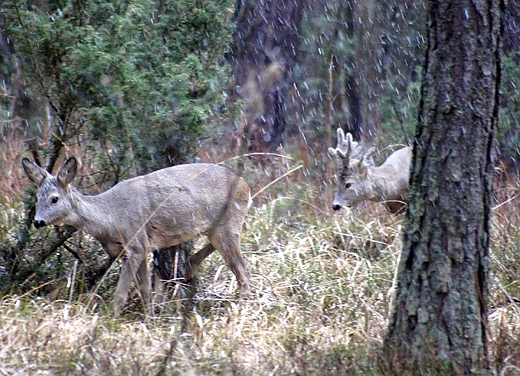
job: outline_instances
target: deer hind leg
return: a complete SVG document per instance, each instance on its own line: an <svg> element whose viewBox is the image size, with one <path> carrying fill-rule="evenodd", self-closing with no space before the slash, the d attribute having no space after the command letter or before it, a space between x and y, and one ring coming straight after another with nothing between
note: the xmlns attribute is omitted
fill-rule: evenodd
<svg viewBox="0 0 520 376"><path fill-rule="evenodd" d="M250 274L246 262L241 253L240 246L240 233L237 233L231 229L222 228L214 232L210 239L211 242L220 253L236 277L239 286L240 294L244 296L249 295L250 291Z"/></svg>
<svg viewBox="0 0 520 376"><path fill-rule="evenodd" d="M137 281L137 271L141 269L141 264L146 262L146 256L138 252L131 252L127 250L125 256L123 254L121 271L114 298L114 316L118 317L128 297L130 287L133 281ZM148 294L149 292L149 280L148 282Z"/></svg>
<svg viewBox="0 0 520 376"><path fill-rule="evenodd" d="M185 276L185 280L189 283L193 278L195 274L197 269L203 260L215 251L213 244L209 243L201 250L189 258L186 263Z"/></svg>

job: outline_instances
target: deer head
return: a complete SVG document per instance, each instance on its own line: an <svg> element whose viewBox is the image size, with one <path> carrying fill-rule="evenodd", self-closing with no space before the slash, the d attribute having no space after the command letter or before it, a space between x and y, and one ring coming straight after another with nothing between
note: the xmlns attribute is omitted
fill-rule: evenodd
<svg viewBox="0 0 520 376"><path fill-rule="evenodd" d="M23 167L29 179L39 187L38 194L38 198L34 224L37 229L48 225L59 224L68 216L72 209L71 197L69 184L75 177L77 170L77 163L76 159L72 157L67 160L61 168L58 174L54 176L38 165L26 158L22 160Z"/></svg>

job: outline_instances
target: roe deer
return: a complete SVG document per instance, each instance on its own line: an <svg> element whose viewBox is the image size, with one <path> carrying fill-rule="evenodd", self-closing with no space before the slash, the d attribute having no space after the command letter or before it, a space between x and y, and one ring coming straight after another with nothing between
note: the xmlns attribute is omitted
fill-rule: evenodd
<svg viewBox="0 0 520 376"><path fill-rule="evenodd" d="M375 168L370 156L377 150L372 147L362 154L359 145L354 142L350 133L344 134L342 129L338 127L337 132L338 141L336 149L329 148L330 154L336 157L338 162L338 181L337 192L333 202L333 209L338 210L343 206L352 207L363 201L370 201L383 202L390 212L395 213L401 211L408 199L409 173L412 154L412 147L405 147L392 153L381 166Z"/></svg>
<svg viewBox="0 0 520 376"><path fill-rule="evenodd" d="M249 188L246 182L226 168L213 164L186 164L167 168L121 182L105 192L94 196L84 196L70 184L77 172L77 160L73 157L67 160L55 177L28 159L23 158L23 166L28 178L39 187L34 224L36 228L54 224L65 223L91 235L99 241L110 256L116 257L123 251L121 272L114 296L114 311L116 318L126 302L131 284L134 280L150 314L150 280L147 255L150 251L176 245L202 235L208 236L210 243L200 251L190 257L186 264L185 279L190 281L200 263L215 250L219 251L236 277L241 293L249 293L250 275L240 251L240 238L243 224L251 201Z"/></svg>

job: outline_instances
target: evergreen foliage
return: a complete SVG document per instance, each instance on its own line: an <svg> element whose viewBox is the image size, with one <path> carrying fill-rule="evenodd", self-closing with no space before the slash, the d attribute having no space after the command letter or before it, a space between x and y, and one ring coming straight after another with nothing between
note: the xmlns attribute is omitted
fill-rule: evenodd
<svg viewBox="0 0 520 376"><path fill-rule="evenodd" d="M204 133L205 121L215 109L223 105L222 87L226 84L227 68L222 63L223 50L227 47L232 29L226 18L230 1L212 2L185 0L179 1L127 0L97 1L78 0L73 2L54 0L35 2L11 0L4 3L8 35L22 66L30 96L44 105L47 101L56 120L51 133L55 152L64 144L73 143L80 134L89 139L83 142L115 162L112 167L120 170L115 181L128 176L124 172L142 173L189 160L197 149L197 141Z"/></svg>

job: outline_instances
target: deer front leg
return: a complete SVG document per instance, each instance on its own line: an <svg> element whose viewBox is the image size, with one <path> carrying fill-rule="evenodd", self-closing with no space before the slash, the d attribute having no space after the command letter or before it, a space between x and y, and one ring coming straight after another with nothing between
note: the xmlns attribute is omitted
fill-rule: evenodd
<svg viewBox="0 0 520 376"><path fill-rule="evenodd" d="M141 264L146 258L141 253L128 250L124 256L123 254L121 271L114 298L114 315L116 318L120 315L121 311L127 300L130 287L135 278L137 283L137 272L141 266ZM149 293L149 283L148 285L148 295Z"/></svg>

